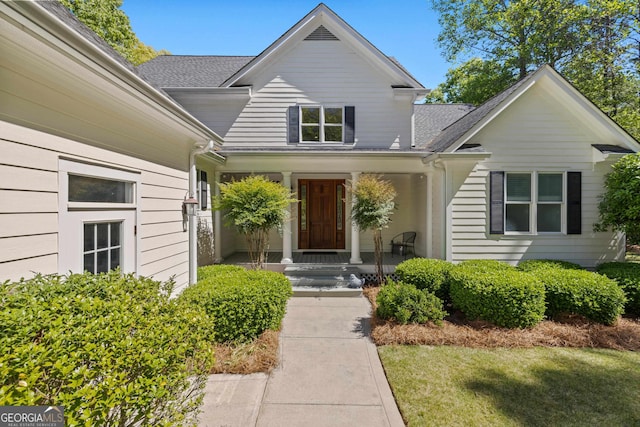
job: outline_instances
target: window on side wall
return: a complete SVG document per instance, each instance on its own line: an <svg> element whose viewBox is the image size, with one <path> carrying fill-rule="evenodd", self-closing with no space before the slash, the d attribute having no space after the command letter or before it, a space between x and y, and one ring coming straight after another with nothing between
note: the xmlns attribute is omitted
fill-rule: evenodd
<svg viewBox="0 0 640 427"><path fill-rule="evenodd" d="M507 172L497 171L490 174L490 234L541 234L550 233L581 234L581 172Z"/></svg>
<svg viewBox="0 0 640 427"><path fill-rule="evenodd" d="M59 239L59 269L60 273L87 271L93 273L101 273L119 268L124 272L136 272L137 251L136 245L138 198L137 192L140 185L140 174L107 167L60 159L59 200L60 207L59 218L60 228Z"/></svg>

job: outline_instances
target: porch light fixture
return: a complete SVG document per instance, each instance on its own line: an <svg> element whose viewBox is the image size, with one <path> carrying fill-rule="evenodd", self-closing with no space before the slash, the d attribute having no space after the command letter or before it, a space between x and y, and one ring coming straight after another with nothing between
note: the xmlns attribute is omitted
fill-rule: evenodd
<svg viewBox="0 0 640 427"><path fill-rule="evenodd" d="M182 204L183 224L183 232L187 232L188 217L195 217L197 212L198 200L192 197L185 197Z"/></svg>

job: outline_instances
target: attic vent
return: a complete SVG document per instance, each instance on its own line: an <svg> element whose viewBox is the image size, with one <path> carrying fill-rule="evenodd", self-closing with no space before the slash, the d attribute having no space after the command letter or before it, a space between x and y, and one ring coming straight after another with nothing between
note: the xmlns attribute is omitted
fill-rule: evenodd
<svg viewBox="0 0 640 427"><path fill-rule="evenodd" d="M310 41L327 41L331 40L335 41L339 40L338 38L323 26L321 25L304 39Z"/></svg>

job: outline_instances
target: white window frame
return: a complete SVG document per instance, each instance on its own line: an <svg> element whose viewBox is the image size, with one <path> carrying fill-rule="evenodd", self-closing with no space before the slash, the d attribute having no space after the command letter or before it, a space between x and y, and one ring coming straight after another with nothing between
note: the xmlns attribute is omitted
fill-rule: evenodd
<svg viewBox="0 0 640 427"><path fill-rule="evenodd" d="M304 144L344 144L345 134L345 107L336 105L324 105L308 104L308 105L299 105L299 128L300 142ZM302 130L304 125L316 125L309 123L304 123L303 120L304 115L302 109L319 108L320 111L319 116L319 141L308 141L303 139L303 134ZM340 109L342 112L342 120L340 124L334 123L325 123L325 109L332 108ZM338 126L342 127L342 133L340 141L326 141L325 134L325 127L336 127Z"/></svg>
<svg viewBox="0 0 640 427"><path fill-rule="evenodd" d="M121 271L125 273L136 273L140 271L140 261L139 250L140 246L139 229L141 198L140 194L141 182L141 176L139 172L120 169L90 163L60 158L59 163L59 186L58 199L59 203L58 268L59 273L64 274L70 272L79 273L83 272L83 262L84 244L83 240L84 224L89 223L116 222L122 222L121 248ZM69 175L78 175L124 182L130 185L131 194L128 203L78 202L69 202Z"/></svg>
<svg viewBox="0 0 640 427"><path fill-rule="evenodd" d="M537 171L505 171L504 188L504 207L503 211L504 231L504 235L565 235L567 228L566 220L567 198L567 175L565 171L541 170ZM545 174L562 175L562 202L541 202L538 201L538 177ZM531 177L531 186L530 190L531 200L527 202L513 201L508 201L507 195L508 183L508 174L529 174ZM538 204L546 204L561 205L560 214L561 226L559 231L554 231L542 232L537 230L538 226L537 222L538 216ZM529 231L507 231L507 205L524 204L529 205Z"/></svg>

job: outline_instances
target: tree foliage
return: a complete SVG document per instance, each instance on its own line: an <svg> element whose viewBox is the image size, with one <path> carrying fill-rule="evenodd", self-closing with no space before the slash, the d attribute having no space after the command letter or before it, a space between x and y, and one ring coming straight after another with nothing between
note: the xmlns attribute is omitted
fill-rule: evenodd
<svg viewBox="0 0 640 427"><path fill-rule="evenodd" d="M640 243L640 153L626 155L612 166L612 170L605 178L605 191L599 205L599 220L594 226L594 231L605 231L610 228L627 233L628 240L633 243Z"/></svg>
<svg viewBox="0 0 640 427"><path fill-rule="evenodd" d="M505 87L502 83L518 80L544 64L550 64L608 115L613 118L635 137L640 139L640 6L636 0L461 0L431 0L432 6L440 15L439 19L442 29L437 39L447 60L463 64L449 70L445 81L427 101L463 102L477 104L500 92Z"/></svg>
<svg viewBox="0 0 640 427"><path fill-rule="evenodd" d="M223 210L227 225L234 226L247 240L249 254L252 265L255 269L261 269L266 262L268 249L268 237L269 231L275 228L281 228L284 222L288 220L289 213L288 208L290 204L297 201L289 189L262 176L257 175L247 177L239 181L234 181L227 183L220 183L221 194L214 202L214 209Z"/></svg>
<svg viewBox="0 0 640 427"><path fill-rule="evenodd" d="M350 191L355 200L352 208L351 217L360 230L364 231L369 230L373 231L377 281L381 285L384 279L383 268L383 246L381 230L386 228L391 221L391 215L395 207L394 201L396 192L392 184L378 176L369 174L364 174L355 182L351 183Z"/></svg>
<svg viewBox="0 0 640 427"><path fill-rule="evenodd" d="M77 18L91 29L126 59L136 66L161 54L168 54L168 51L157 51L150 46L146 45L139 40L132 29L129 18L121 8L123 0L60 0L62 4L70 10Z"/></svg>

